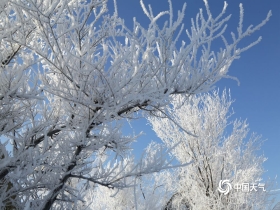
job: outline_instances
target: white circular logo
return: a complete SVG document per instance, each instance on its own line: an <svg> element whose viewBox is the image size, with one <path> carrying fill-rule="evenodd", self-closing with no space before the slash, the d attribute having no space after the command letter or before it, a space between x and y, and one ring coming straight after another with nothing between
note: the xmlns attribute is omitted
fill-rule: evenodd
<svg viewBox="0 0 280 210"><path fill-rule="evenodd" d="M232 189L232 185L231 185L229 180L220 180L219 184L218 189L219 192L225 194L223 195L227 195L230 191Z"/></svg>

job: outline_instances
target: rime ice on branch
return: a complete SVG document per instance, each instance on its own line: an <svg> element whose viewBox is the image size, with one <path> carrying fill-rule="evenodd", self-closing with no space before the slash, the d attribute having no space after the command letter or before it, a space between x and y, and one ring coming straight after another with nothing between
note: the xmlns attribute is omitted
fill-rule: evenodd
<svg viewBox="0 0 280 210"><path fill-rule="evenodd" d="M150 20L149 28L144 28L135 19L133 28L129 29L124 25L124 21L118 17L117 8L112 15L107 14L107 0L91 0L87 1L77 0L6 0L0 2L0 52L0 134L6 142L0 141L0 173L1 187L0 208L15 207L30 209L63 209L75 208L83 199L83 190L91 183L113 188L123 188L130 185L125 179L171 167L162 156L156 156L159 152L147 154L145 159L131 167L126 166L129 160L128 152L130 145L137 137L122 136L120 120L131 118L137 111L151 112L159 109L169 103L171 95L177 94L192 95L209 90L221 78L226 77L231 63L244 51L256 44L260 39L254 42L247 47L240 49L237 44L247 36L259 29L268 21L271 13L259 25L242 30L243 10L241 6L240 23L230 42L223 37L229 16L224 17L227 3L218 17L212 17L207 1L205 1L206 19L201 10L193 21L190 29L186 31L187 39L179 45L178 41L185 30L183 20L186 4L178 14L178 18L174 19L171 0L169 0L169 10L156 15L140 1L143 10ZM211 44L213 40L219 38L225 42L220 51L214 52ZM169 21L161 28L156 21L164 15L169 15ZM111 158L110 154L115 154L116 159Z"/></svg>

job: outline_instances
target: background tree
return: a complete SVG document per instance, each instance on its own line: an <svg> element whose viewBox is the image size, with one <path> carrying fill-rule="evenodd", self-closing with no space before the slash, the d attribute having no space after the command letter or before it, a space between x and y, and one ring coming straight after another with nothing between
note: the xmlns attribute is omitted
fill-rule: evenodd
<svg viewBox="0 0 280 210"><path fill-rule="evenodd" d="M8 203L20 209L75 209L79 202L83 202L83 190L91 183L118 189L128 186L126 178L138 176L170 167L169 163L164 160L159 151L131 167L127 167L128 162L127 151L136 137L123 136L120 131L121 127L121 120L133 117L140 110L151 112L159 109L169 103L171 95L184 94L188 96L208 90L220 79L227 76L228 69L233 61L239 57L241 53L257 43L260 39L244 48L238 48L239 42L265 24L271 14L259 25L242 30L243 13L242 8L237 34L232 36L233 40L230 44L223 36L226 28L225 24L229 17L223 17L227 4L216 18L212 17L206 0L206 19L201 10L187 33L188 41L179 43L184 26L182 22L186 4L175 21L171 1L169 1L170 9L155 16L152 11L147 9L141 0L142 9L150 20L149 28L144 28L135 19L133 29L129 30L118 16L115 1L115 10L113 14L107 14L107 0L82 1L78 0L46 0L42 1L32 0L7 0L0 3L0 46L1 50L0 85L0 133L1 137L0 152L1 161L0 168L1 191L0 208L4 208ZM218 53L213 51L212 42L219 37L225 42ZM163 27L159 26L156 21L164 15L168 15L169 19Z"/></svg>
<svg viewBox="0 0 280 210"><path fill-rule="evenodd" d="M271 199L269 189L265 192L258 187L262 177L264 170L262 166L266 159L263 155L258 154L261 144L260 136L253 134L248 138L248 134L249 130L246 121L236 120L229 122L229 119L233 113L229 111L232 103L230 96L224 90L220 97L218 91L214 91L210 93L201 94L189 97L181 96L175 96L172 105L164 111L169 114L170 119L153 117L149 119L155 132L167 147L171 148L178 144L171 152L180 163L194 161L190 166L175 170L175 174L173 179L169 179L169 186L173 187L174 193L166 205L166 209L267 209L271 209ZM220 180L229 180L233 187L237 184L247 183L251 184L255 182L257 191L245 192L241 190L232 189L226 196L217 190L219 185ZM194 137L186 134L183 130L188 130L199 137Z"/></svg>

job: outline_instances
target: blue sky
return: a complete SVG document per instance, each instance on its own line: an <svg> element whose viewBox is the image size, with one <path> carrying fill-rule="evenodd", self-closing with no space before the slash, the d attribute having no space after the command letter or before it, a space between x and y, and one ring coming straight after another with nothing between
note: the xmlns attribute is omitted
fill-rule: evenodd
<svg viewBox="0 0 280 210"><path fill-rule="evenodd" d="M258 36L262 36L262 42L242 54L241 58L234 62L229 71L229 75L237 77L240 82L240 87L235 80L228 79L224 79L217 83L216 87L222 90L225 88L230 88L232 97L235 101L232 106L235 113L234 118L247 119L251 132L255 132L262 135L263 139L267 140L262 147L262 151L268 159L264 166L267 172L264 176L265 180L268 177L274 178L277 174L278 189L280 187L280 100L279 96L280 84L280 0L228 0L228 4L227 14L232 14L227 30L235 32L239 19L239 3L242 3L244 7L244 29L251 24L255 25L261 22L266 16L269 10L272 10L272 16L270 20L262 29L246 39L245 43L251 42L257 39ZM118 0L118 9L120 17L124 18L127 25L132 27L132 18L136 17L139 22L144 24L148 24L148 19L143 13L140 6L139 0ZM159 140L148 125L147 127L145 118L133 122L133 129L137 132L143 131L147 134L138 139L139 143L135 144L138 153L152 140ZM184 22L187 29L190 25L190 18L195 16L200 8L204 8L204 4L202 0L173 0L173 6L174 12L181 8L184 2L187 2L187 8ZM155 13L168 9L168 0L144 0L144 4L151 4ZM224 0L209 0L210 9L215 16L222 10Z"/></svg>

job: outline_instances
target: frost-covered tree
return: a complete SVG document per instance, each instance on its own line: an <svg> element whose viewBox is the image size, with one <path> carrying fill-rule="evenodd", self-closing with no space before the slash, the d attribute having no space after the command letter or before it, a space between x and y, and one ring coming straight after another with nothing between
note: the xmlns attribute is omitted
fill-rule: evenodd
<svg viewBox="0 0 280 210"><path fill-rule="evenodd" d="M210 92L189 97L181 96L175 96L171 106L165 110L165 114L169 112L169 119L163 118L149 118L154 130L168 148L177 145L171 152L181 164L182 163L193 161L192 165L175 170L174 175L174 179L169 179L169 186L173 186L173 195L166 204L166 209L216 209L238 210L245 209L267 209L270 204L271 199L268 185L265 193L258 185L263 183L261 180L264 170L262 166L266 159L263 155L257 154L262 142L259 135L253 134L248 138L249 131L247 121L235 120L230 122L229 119L232 115L230 108L232 101L229 95L224 90L220 97L218 91ZM228 180L233 188L224 194L218 191L219 184L221 180ZM184 129L196 135L197 137L186 135ZM249 184L249 192L243 187ZM220 187L225 190L229 187L225 185Z"/></svg>
<svg viewBox="0 0 280 210"><path fill-rule="evenodd" d="M144 174L140 176L131 177L126 180L131 184L127 188L121 189L112 189L99 185L93 185L84 191L84 201L79 207L79 209L94 210L103 210L107 209L124 210L130 210L135 209L139 210L154 209L161 209L168 201L172 195L173 191L172 187L167 184L168 180L172 179L174 174L169 170L165 170L156 173L148 174ZM156 151L161 150L162 146L163 145L153 142L148 145L147 150L151 150ZM131 167L134 161L131 158L130 165Z"/></svg>
<svg viewBox="0 0 280 210"><path fill-rule="evenodd" d="M236 34L232 34L232 41L227 41L223 35L226 30L226 23L230 16L225 17L227 3L218 17L213 17L206 0L206 17L201 9L190 28L183 36L184 27L183 20L186 4L178 14L174 19L171 0L169 0L169 10L154 15L151 8L147 9L142 1L140 1L144 13L150 20L149 26L145 29L135 18L132 30L126 27L123 20L119 18L115 1L115 11L107 13L107 0L5 0L0 2L0 131L1 138L0 149L0 208L39 209L75 209L83 199L83 191L91 183L111 188L121 189L129 186L126 178L139 176L166 168L170 166L158 152L147 154L147 158L136 163L133 167L126 167L130 160L126 154L136 137L123 136L121 132L121 120L131 118L141 110L151 112L159 109L169 103L171 95L182 94L190 96L208 90L220 79L227 76L228 70L233 61L239 57L241 53L261 41L259 39L246 47L239 48L239 42L247 36L259 29L269 20L270 12L265 20L255 27L251 26L243 30L243 10L241 6L240 19ZM217 39L222 39L224 43L218 52L213 51L213 42ZM156 22L165 15L169 15L168 21L161 27Z"/></svg>
<svg viewBox="0 0 280 210"><path fill-rule="evenodd" d="M173 174L166 170L161 172L142 176L130 178L131 186L127 188L121 189L110 189L106 187L100 186L94 186L86 190L84 197L85 201L81 207L80 205L80 209L93 210L103 210L107 209L124 210L131 210L135 209L139 210L156 209L161 209L168 201L172 195L173 192L170 187L166 184L168 179L172 179Z"/></svg>

